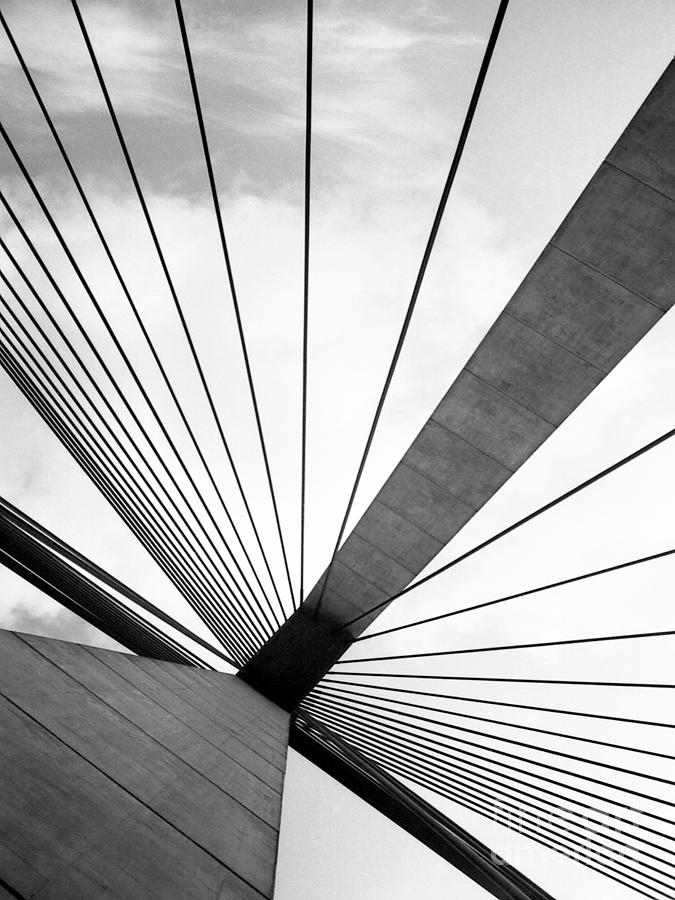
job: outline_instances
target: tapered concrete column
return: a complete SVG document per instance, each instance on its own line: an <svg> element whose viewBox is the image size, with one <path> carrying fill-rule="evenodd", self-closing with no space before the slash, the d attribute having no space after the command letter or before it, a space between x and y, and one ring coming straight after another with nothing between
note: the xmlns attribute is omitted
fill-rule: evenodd
<svg viewBox="0 0 675 900"><path fill-rule="evenodd" d="M258 900L272 897L290 716L236 677L54 640L0 631L0 897L88 900L104 897L119 900Z"/></svg>
<svg viewBox="0 0 675 900"><path fill-rule="evenodd" d="M675 140L675 65L672 61L543 252L395 468L300 608L242 670L241 678L284 707L292 710L396 595L410 584L451 540L675 303ZM404 601L412 619L417 618L413 594Z"/></svg>

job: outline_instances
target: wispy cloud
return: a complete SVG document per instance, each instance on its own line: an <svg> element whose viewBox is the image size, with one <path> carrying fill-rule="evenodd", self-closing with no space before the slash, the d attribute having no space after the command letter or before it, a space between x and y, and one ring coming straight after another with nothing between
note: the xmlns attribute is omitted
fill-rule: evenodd
<svg viewBox="0 0 675 900"><path fill-rule="evenodd" d="M0 628L78 642L113 649L121 649L119 645L109 637L38 590L13 573L3 568L2 573L3 592L0 596Z"/></svg>
<svg viewBox="0 0 675 900"><path fill-rule="evenodd" d="M348 0L336 0L318 9L315 24L314 123L314 192L349 189L367 202L369 197L404 185L407 193L435 190L437 171L445 166L468 96L467 91L485 39L470 18L449 17L443 3L373 5L364 11ZM244 182L257 193L295 189L299 203L304 134L305 76L305 8L283 4L225 12L218 3L186 8L187 23L221 191L231 194ZM153 123L132 128L131 138L136 162L154 183L181 193L204 185L193 109L175 15L170 7L102 2L83 3L83 13L118 112ZM69 4L46 0L37 8L34 4L9 3L6 14L51 110L67 127L68 142L85 168L125 182L126 177L117 157L114 136L105 122L104 104ZM20 127L31 142L45 131L7 41L0 40L0 69L5 83L4 104L14 128Z"/></svg>
<svg viewBox="0 0 675 900"><path fill-rule="evenodd" d="M83 14L102 68L110 80L116 102L123 111L151 117L176 110L176 103L168 89L174 68L168 31L161 21L151 21L135 12L134 8L104 2L83 5ZM102 101L83 40L70 6L57 0L46 0L37 8L34 4L8 3L5 14L23 54L54 112L84 115L101 109ZM19 91L21 87L16 57L4 36L0 44L0 69L5 84Z"/></svg>
<svg viewBox="0 0 675 900"><path fill-rule="evenodd" d="M92 645L117 650L123 649L116 642L74 614L54 604L54 609L48 613L42 613L36 612L26 605L18 604L9 609L2 617L1 626L10 630Z"/></svg>

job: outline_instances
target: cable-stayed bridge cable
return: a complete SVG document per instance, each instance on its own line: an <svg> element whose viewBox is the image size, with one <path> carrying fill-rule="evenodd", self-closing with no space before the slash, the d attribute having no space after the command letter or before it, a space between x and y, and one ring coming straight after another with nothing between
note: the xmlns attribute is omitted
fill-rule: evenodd
<svg viewBox="0 0 675 900"><path fill-rule="evenodd" d="M560 779L554 779L537 772L531 772L504 762L500 757L504 757L561 775L621 793L639 797L650 802L664 803L663 799L580 773L483 744L448 734L442 736L453 745L438 740L438 732L423 726L413 726L379 713L363 713L354 708L349 709L341 708L338 715L324 704L318 704L309 696L303 703L302 708L314 715L328 717L333 727L340 728L343 716L355 718L361 725L365 724L369 727L381 722L387 730L403 734L407 738L411 735L421 735L427 744L436 746L446 751L474 757L484 761L486 751L493 754L495 758L488 757L493 764L560 786ZM635 813L652 820L672 827L673 820L654 812L637 807L633 804L611 797L605 796L566 782L565 788ZM675 841L675 837L641 826L654 834ZM466 751L464 747L471 747L481 752ZM675 805L666 800L664 805Z"/></svg>
<svg viewBox="0 0 675 900"><path fill-rule="evenodd" d="M455 655L513 650L542 648L560 646L642 639L675 636L675 630L651 631L650 632L621 634L559 640L473 648L468 648L407 654L397 654L350 660L338 660L335 665L386 660L396 660L450 656Z"/></svg>
<svg viewBox="0 0 675 900"><path fill-rule="evenodd" d="M635 682L619 682L561 679L546 679L488 676L463 676L443 674L385 672L375 672L361 671L355 672L330 670L330 674L335 677L349 678L356 677L369 677L378 678L447 681L486 683L504 683L596 687L650 689L675 689L675 683Z"/></svg>
<svg viewBox="0 0 675 900"><path fill-rule="evenodd" d="M282 554L290 595L295 607L295 597L281 524L261 418L243 326L225 234L221 210L208 140L186 27L180 0L175 0L175 5L196 113L211 195L228 282L246 374L272 505L274 517ZM71 1L76 7L76 0Z"/></svg>
<svg viewBox="0 0 675 900"><path fill-rule="evenodd" d="M675 861L670 861L651 851L655 849L667 856L675 856L675 851L620 828L615 817L608 817L604 820L588 815L589 806L519 779L507 779L502 773L500 781L483 773L491 771L485 767L479 767L483 772L468 769L448 760L440 760L427 750L393 743L382 738L378 733L363 727L360 731L348 729L350 742L362 742L382 752L378 762L386 767L386 755L390 754L394 757L412 763L416 771L421 771L440 778L457 778L483 788L490 784L490 791L516 801L530 808L607 838L610 842L655 861L671 869L675 869ZM547 793L559 800L575 801L583 808L583 812L557 805L545 805L547 801L542 797L520 788L512 788L510 783L505 784L505 780L531 787L543 793ZM589 828L589 823L609 830L609 834ZM654 867L656 871L671 877L670 873ZM580 818L581 822L567 817L574 816ZM618 837L617 835L629 838L636 843ZM602 814L603 810L595 810Z"/></svg>
<svg viewBox="0 0 675 900"><path fill-rule="evenodd" d="M72 403L65 400L63 393L51 382L33 355L28 351L29 364L13 343L7 345L7 334L3 333L5 344L0 343L0 361L8 373L81 466L141 540L151 554L170 577L175 573L175 565L168 565L165 553L159 556L153 550L156 540L149 544L121 511L110 495L110 488L115 485L113 496L118 495L121 484L128 489L129 477L117 464L115 473L107 467L107 491L101 486L100 475L101 460L98 456L98 478L96 468L92 472L91 465L103 446L100 440L93 445L84 437L88 450L82 445L83 435L94 433L101 437L100 429L91 426L91 418L56 372L57 381L62 384ZM191 583L172 577L173 581L200 616L227 646L229 637L223 629L226 623L246 642L250 639L247 630L231 620L230 606L215 607L212 600L213 589L203 588L201 598L191 590L200 583L193 573ZM164 530L157 532L155 517L155 534L162 534L162 550L170 549L185 570L189 571L195 554L185 555L185 550ZM50 384L51 388L37 390L34 384L41 378ZM0 321L8 328L7 319L0 312ZM104 457L110 460L110 452L103 451ZM61 418L65 409L68 420ZM235 617L241 614L234 606ZM133 491L138 502L138 490ZM113 453L113 457L119 462L119 457ZM254 652L255 644L248 652ZM158 512L153 504L153 513ZM219 589L214 585L217 595ZM15 362L20 359L20 366Z"/></svg>
<svg viewBox="0 0 675 900"><path fill-rule="evenodd" d="M363 682L345 682L335 681L330 678L324 678L318 686L327 685L354 686L363 687L371 690L400 693L426 697L486 705L491 705L529 711L533 711L572 716L629 724L669 728L675 728L675 723L638 719L616 716L600 713L540 706L496 700L443 693L417 690L412 688L395 687ZM380 695L373 694L373 698Z"/></svg>
<svg viewBox="0 0 675 900"><path fill-rule="evenodd" d="M374 437L403 347L447 203L456 176L497 41L508 5L509 0L500 0L499 5L455 150L448 175L441 196L418 272L401 330L379 399L337 538L315 611L318 615L331 572L340 547Z"/></svg>
<svg viewBox="0 0 675 900"><path fill-rule="evenodd" d="M185 537L185 533L156 491L150 484L145 474L98 407L92 401L59 351L6 276L0 270L0 278L5 284L31 324L76 386L91 409L125 457L145 486L159 504L172 523L172 527ZM92 376L69 339L1 237L0 246L14 266L34 298L99 396L140 460L144 461L141 451ZM47 365L78 410L78 418L89 423L90 418L58 372L4 298L0 294L0 300L17 325ZM189 541L195 554L194 559L203 567L202 554L213 572L207 577L220 579L229 596L229 587L191 526L183 516L182 520L190 533ZM180 518L181 513L161 482L157 482ZM13 329L15 339L20 340Z"/></svg>
<svg viewBox="0 0 675 900"><path fill-rule="evenodd" d="M103 95L106 105L128 169L166 281L194 362L204 392L249 519L254 531L272 583L276 592L274 579L268 565L261 541L222 426L199 356L163 252L119 123L85 24L76 1L72 0L72 5Z"/></svg>
<svg viewBox="0 0 675 900"><path fill-rule="evenodd" d="M9 285L10 289L35 328L45 341L60 363L73 380L94 413L115 442L143 483L160 505L164 513L169 519L174 530L177 529L184 538L185 534L164 502L159 496L126 448L108 422L86 392L82 389L58 351L18 295L7 281L4 275L0 271L0 278ZM106 443L100 431L93 423L89 415L64 381L33 337L6 302L4 297L0 294L0 300L17 325L49 368L52 373L70 399L70 403L65 404L73 411L73 403L77 411L72 420L80 426L86 423L93 428L101 440ZM54 389L54 385L29 349L3 315L2 320L23 351L39 369L43 381L46 377ZM196 555L191 554L189 558L184 556L184 565L189 571L193 558L205 572L204 563L200 555L198 543L194 543L196 536L193 530L188 540L192 543L192 548L197 551ZM234 601L234 597L229 592L226 582L222 578L217 568L211 565L212 573L208 575L210 580L214 576L220 579L230 601ZM64 401L63 393L56 389L61 401ZM213 584L216 589L216 595L221 591ZM115 455L116 460L120 463L119 456ZM210 595L212 591L207 591L206 596ZM261 632L260 639L265 639ZM158 508L153 505L155 512ZM24 372L26 371L24 358Z"/></svg>
<svg viewBox="0 0 675 900"><path fill-rule="evenodd" d="M554 731L520 723L460 712L440 707L421 704L389 697L383 697L369 693L358 692L346 690L332 686L316 687L313 694L323 696L330 696L333 691L341 697L348 697L365 698L369 700L379 700L384 703L400 705L435 713L439 713L460 718L483 722L508 728L528 731L549 736L607 747L613 749L675 761L675 756L647 748L618 744L581 735ZM390 712L402 712L395 708L381 707ZM438 720L424 719L426 721L436 721ZM358 699L353 702L359 703Z"/></svg>
<svg viewBox="0 0 675 900"><path fill-rule="evenodd" d="M249 603L205 525L196 514L164 458L155 445L123 391L63 292L23 227L4 194L0 191L0 199L69 315L113 387L121 401L183 502L191 513L196 523L232 582L232 589L236 588L244 604ZM87 294L97 310L100 308L70 251L61 233L30 176L0 123L0 131L8 144L32 191ZM125 431L125 437L132 439L90 371L77 356L78 362L119 426ZM148 466L150 472L187 526L187 521L153 468ZM246 606L264 630L271 634L271 627L260 614L256 605ZM59 328L59 336L65 341L63 330ZM109 324L101 311L102 317L110 332ZM51 323L57 328L54 318L50 316ZM143 460L144 455L136 448Z"/></svg>
<svg viewBox="0 0 675 900"><path fill-rule="evenodd" d="M675 554L675 548L663 551L564 579L541 586L525 590L493 600L480 603L401 625L362 635L355 639L354 643L428 624L433 623L466 613L500 604L509 601L525 597L592 578L661 559Z"/></svg>
<svg viewBox="0 0 675 900"><path fill-rule="evenodd" d="M607 815L607 810L579 798L584 797L617 807L628 812L640 812L631 805L563 781L549 777L536 770L529 770L504 761L467 750L463 747L451 747L426 733L411 731L404 722L394 726L380 723L377 719L366 717L357 711L346 713L341 709L339 716L324 707L312 714L326 716L331 726L338 734L342 731L360 733L365 729L369 736L375 736L386 744L425 755L435 763L453 767L462 763L484 778L487 773L522 787L527 787L556 800L571 803L584 811L584 817L590 811L599 815ZM675 856L675 848L664 846L644 837L625 830L616 824L616 814L611 812L612 826L622 834L668 855ZM675 842L675 838L640 821L630 821L629 825L638 831ZM672 826L673 822L658 815L651 815L653 819ZM533 781L524 780L517 775L525 776ZM569 795L560 793L561 790L568 791ZM498 766L500 771L495 771L494 766Z"/></svg>
<svg viewBox="0 0 675 900"><path fill-rule="evenodd" d="M461 554L442 566L383 601L377 603L342 626L340 630L345 629L360 620L423 585L489 546L563 502L581 492L619 469L671 439L675 434L674 427L632 452L523 517L517 520L505 528Z"/></svg>
<svg viewBox="0 0 675 900"><path fill-rule="evenodd" d="M313 68L313 0L307 0L306 75L305 151L304 194L304 255L303 278L303 336L302 359L302 414L301 437L301 486L300 509L301 514L300 531L300 568L299 601L300 606L304 599L306 500L307 415L308 369L309 296L310 219L311 203L311 163Z"/></svg>
<svg viewBox="0 0 675 900"><path fill-rule="evenodd" d="M272 606L230 513L218 484L198 442L154 344L145 325L98 221L63 143L28 67L23 57L5 18L0 9L0 18L6 34L37 103L52 135L115 275L155 362L163 380L207 475L255 579L268 604L271 613L277 625L281 624L276 612ZM176 454L178 461L204 506L205 502L180 454Z"/></svg>
<svg viewBox="0 0 675 900"><path fill-rule="evenodd" d="M660 796L656 796L588 775L567 769L532 758L527 758L528 764L617 791L657 804L675 808L675 802ZM671 785L672 781L639 773L609 764L587 759L537 746L457 726L449 726L456 730L473 734L486 739L491 739L512 745L522 747L584 763L588 763L633 776ZM450 734L443 734L444 739L466 746L471 746L501 756L523 761L523 757L511 752L500 749L489 744L482 744ZM362 716L373 717L387 723L391 727L395 727L401 721L378 711L369 710L368 713L361 713ZM325 710L326 704L311 695L302 704L311 711ZM672 820L651 812L627 806L650 818L672 825ZM354 714L356 707L333 700L332 704L339 709L340 713ZM409 725L409 731L438 735L438 731L421 725Z"/></svg>
<svg viewBox="0 0 675 900"><path fill-rule="evenodd" d="M16 525L31 539L36 541L48 551L56 554L70 566L83 571L88 577L104 584L107 589L113 590L142 609L159 619L192 641L229 664L234 665L233 661L224 655L220 649L206 641L163 610L143 597L52 533L4 498L0 497L0 515Z"/></svg>

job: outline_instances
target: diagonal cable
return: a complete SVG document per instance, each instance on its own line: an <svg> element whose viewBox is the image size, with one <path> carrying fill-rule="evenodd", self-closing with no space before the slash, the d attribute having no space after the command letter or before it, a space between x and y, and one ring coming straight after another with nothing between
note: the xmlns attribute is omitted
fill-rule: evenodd
<svg viewBox="0 0 675 900"><path fill-rule="evenodd" d="M592 578L668 557L675 554L675 548L653 554L554 582L538 587L525 590L493 600L484 602L398 626L366 634L355 639L354 643L380 636L447 619L458 615L510 601Z"/></svg>
<svg viewBox="0 0 675 900"><path fill-rule="evenodd" d="M7 303L4 296L0 293L0 301L13 320L50 370L51 377L45 370L12 325L0 311L0 320L12 336L15 346L11 349L5 336L5 350L12 349L14 357L21 364L23 377L28 374L29 368L26 362L26 357L31 361L33 372L37 368L43 381L48 381L58 397L62 408L69 409L73 421L83 428L91 435L92 431L98 436L98 445L107 443L100 430L93 422L90 415L73 393L32 335ZM184 538L184 533L165 504L152 487L138 465L100 411L79 384L56 348L35 318L9 283L1 271L0 277L10 289L33 326L70 377L75 383L85 399L137 474L140 479L162 509L161 518L164 523L168 518L171 527ZM193 559L206 572L197 548L193 543L189 558L172 537L172 552L177 552L184 570L190 571L193 566ZM115 481L118 485L120 476L127 485L130 477L128 470L116 451L112 450L108 444L109 450L117 463ZM212 595L214 587L218 594L221 589L212 581L213 587L205 591L206 598ZM136 480L136 495L138 498L138 490L143 493ZM150 501L153 510L157 514L157 505ZM193 573L192 579L196 584L199 580ZM23 355L15 350L17 343ZM55 387L54 378L61 388ZM211 573L207 573L207 578L212 579ZM185 594L185 584L181 592ZM166 564L160 566L166 570ZM0 245L5 245L1 238ZM165 532L164 541L168 537ZM202 609L202 619L205 614ZM222 586L226 588L225 581ZM145 499L147 504L147 493ZM214 568L216 575L218 571Z"/></svg>
<svg viewBox="0 0 675 900"><path fill-rule="evenodd" d="M204 666L204 662L118 600L112 595L47 548L41 541L3 514L7 511L0 511L0 547L4 555L3 561L16 572L19 566L31 573L33 577L18 571L40 589L51 588L48 593L71 610L129 648L129 642L134 642L136 648L145 651L165 647L173 656L168 660ZM143 600L146 609L163 617L166 624L177 625L184 634L214 652L222 654L148 602Z"/></svg>
<svg viewBox="0 0 675 900"><path fill-rule="evenodd" d="M439 713L460 718L483 722L508 728L527 731L548 736L566 739L659 758L675 761L675 756L647 748L624 745L580 735L554 731L534 726L460 712L442 707L437 707L389 697L382 697L369 693L350 691L332 686L328 692L325 688L316 687L315 691L317 696L330 697L333 691L341 696L378 700L386 703L407 706L433 713ZM401 712L400 710L383 707L391 712ZM362 702L356 698L355 703Z"/></svg>
<svg viewBox="0 0 675 900"><path fill-rule="evenodd" d="M96 56L78 6L76 0L71 0L75 14L93 66L119 143L161 266L203 389L243 503L262 555L271 581L276 593L276 588L249 505L218 415L213 398L186 319L171 276L134 167Z"/></svg>
<svg viewBox="0 0 675 900"><path fill-rule="evenodd" d="M484 760L486 751L519 762L526 762L530 765L562 775L566 778L572 778L652 802L675 808L675 803L663 798L625 787L597 778L534 759L524 758L518 754L449 734L442 735L448 741L453 741L453 746L439 740L437 731L420 725L400 728L401 721L385 715L380 712L363 714L350 709L346 714L355 716L370 724L373 719L386 723L387 728L407 734L411 733L420 733L435 736L426 738L428 743L451 749L454 752L468 752L454 747L454 743L464 746L470 746L480 751L479 758ZM602 797L599 798L625 809L630 810L655 821L672 826L672 819L661 815L612 798ZM302 704L310 713L333 716L333 724L340 724L346 711L340 707L340 715L336 718L334 713L327 713L325 705L317 704L316 700L308 698ZM565 785L570 789L593 796L598 796L576 786ZM506 765L500 760L493 760L500 765ZM555 785L560 782L554 780Z"/></svg>
<svg viewBox="0 0 675 900"><path fill-rule="evenodd" d="M604 834L594 829L588 829L587 823L610 829L610 834L604 836L622 848L629 849L675 870L675 861L668 860L651 851L656 850L668 856L675 856L675 851L621 828L612 817L609 823L587 813L589 808L603 816L604 811L584 804L520 779L510 778L498 780L484 774L493 771L483 766L477 766L473 769L458 765L456 761L438 759L430 750L385 738L376 730L363 727L361 733L357 730L349 733L349 741L360 741L385 753L414 763L416 770L448 777L455 776L473 784L487 788L494 793L518 800L525 805L576 826L585 827L595 834ZM583 811L573 809L567 806L551 805L543 808L540 804L549 802L542 797L514 785L516 784L529 787L553 797L558 801L577 802ZM560 811L582 819L581 823L562 815ZM628 837L640 846L621 839ZM382 757L379 763L387 765ZM663 874L675 877L658 869Z"/></svg>
<svg viewBox="0 0 675 900"><path fill-rule="evenodd" d="M175 0L175 4L199 129L212 199L229 287L232 299L239 341L245 366L246 373L267 480L291 599L295 607L295 598L271 471L252 372L233 275L225 234L221 210L203 114L192 59L187 32L180 0ZM74 6L77 0L72 0Z"/></svg>
<svg viewBox="0 0 675 900"><path fill-rule="evenodd" d="M474 116L508 5L508 0L501 0L495 18L458 141L450 168L428 239L401 330L378 403L341 525L327 572L323 580L321 591L314 614L318 615L326 588L347 524L379 421L407 334L447 203L470 131Z"/></svg>
<svg viewBox="0 0 675 900"><path fill-rule="evenodd" d="M329 678L324 678L318 685L333 685L362 687L371 690L390 692L440 699L517 709L580 717L631 724L668 728L675 728L675 723L630 718L598 713L539 706L458 695L453 695L444 693L423 691L410 688L401 688L362 682L347 682L335 681Z"/></svg>
<svg viewBox="0 0 675 900"><path fill-rule="evenodd" d="M630 640L675 636L675 630L658 631L600 636L518 644L472 648L468 648L407 654L387 655L378 657L360 658L349 660L337 660L336 665L387 660L395 660L440 657L476 653L538 648Z"/></svg>
<svg viewBox="0 0 675 900"><path fill-rule="evenodd" d="M304 596L305 545L306 500L307 398L308 376L309 285L310 219L311 181L312 100L313 68L313 0L307 0L306 74L305 160L304 189L304 261L303 284L303 337L302 360L302 423L301 446L301 485L300 570L299 604L303 604Z"/></svg>
<svg viewBox="0 0 675 900"><path fill-rule="evenodd" d="M0 199L60 300L129 414L183 502L194 518L197 525L240 594L243 602L247 603L244 593L204 524L196 514L166 461L155 445L124 392L120 387L102 356L38 252L1 190ZM0 122L0 131L58 241L81 284L114 342L127 362L127 366L133 371L134 381L138 382L138 377L120 345L108 320L95 297L60 230L4 128ZM82 367L113 416L113 410L87 368ZM270 629L270 625L261 620L257 606L248 606L264 629ZM153 468L149 467L153 476L165 493L170 496ZM116 415L116 421L121 428L121 422Z"/></svg>
<svg viewBox="0 0 675 900"><path fill-rule="evenodd" d="M64 369L77 386L87 403L140 479L162 509L164 514L171 523L171 527L185 537L185 533L147 478L107 420L78 382L73 373L57 349L4 274L0 270L0 277L7 286L36 331L41 337ZM80 423L91 422L91 418L55 369L53 365L36 342L33 336L20 321L1 293L0 300L30 343L45 362L52 373L77 409L76 420ZM0 244L18 270L34 296L57 330L76 361L81 362L70 342L51 315L48 308L18 265L1 237ZM207 571L199 553L205 553L204 547L199 541L198 537L176 505L171 503L190 534L189 541L191 545L190 558L185 557L183 567L189 571L192 566L191 560L196 561L205 573ZM211 568L208 577L211 581L214 576L220 580L229 600L235 601L218 569L205 554ZM38 365L34 357L9 323L3 317L6 327L10 328L16 340L20 341L24 351L29 353L34 363ZM117 420L121 426L122 430L137 454L141 456L139 449L121 422ZM216 594L220 593L220 588L212 581ZM101 395L96 382L92 381L105 403L105 395ZM107 404L109 410L116 419L116 412ZM212 595L213 589L206 592L207 597ZM164 491L170 502L173 498ZM101 436L100 429L95 428L97 434ZM44 369L41 369L42 377L45 377ZM89 375L88 369L84 368L85 374ZM153 504L155 511L157 507Z"/></svg>
<svg viewBox="0 0 675 900"><path fill-rule="evenodd" d="M675 787L674 780L602 761L584 757L566 751L558 750L478 730L399 709L392 710L385 707L385 711L411 720L415 723L419 721L487 739L582 763ZM364 700L337 698L333 695L329 700L339 708L363 707L368 713L373 709L381 715L382 707ZM619 747L602 742L589 740L589 742L626 750L636 750L631 747ZM325 697L314 691L311 696L313 701L325 702ZM675 803L659 798L653 798L659 803L675 807ZM527 729L551 735L552 732L534 728ZM578 736L560 735L578 740ZM518 728L512 724L502 723L509 727ZM664 754L653 753L655 757ZM669 759L674 758L669 755L664 755ZM454 739L452 735L447 736Z"/></svg>
<svg viewBox="0 0 675 900"><path fill-rule="evenodd" d="M430 736L420 731L411 731L403 721L396 724L382 723L375 717L370 717L355 711L347 713L341 710L339 716L325 707L311 714L324 717L329 725L339 733L365 728L369 733L394 746L413 749L416 754L423 753L437 760L441 759L444 765L456 766L460 761L482 777L487 773L497 775L500 779L533 789L557 800L571 803L583 810L606 815L606 810L580 799L581 797L615 806L626 812L640 814L662 824L658 829L639 821L629 821L630 826L642 834L636 835L618 827L620 833L656 849L668 855L675 856L675 850L656 843L644 837L645 834L675 842L675 838L663 832L663 823L672 826L672 821L662 816L636 808L632 805L602 794L545 775L537 770L530 770L497 758L486 757L484 752L476 753L467 749L463 746L455 747L438 740L438 736ZM481 749L482 745L459 740L459 743ZM505 754L522 763L529 762L509 754ZM523 775L534 781L525 781L516 775ZM559 793L561 789L570 792L571 796ZM612 784L599 783L615 790ZM562 774L571 774L559 769Z"/></svg>
<svg viewBox="0 0 675 900"><path fill-rule="evenodd" d="M133 590L45 528L11 503L6 498L0 497L0 516L16 525L31 539L38 542L49 552L58 554L69 566L82 570L90 579L94 579L165 623L192 641L233 666L234 662L224 655L222 651L193 632L180 622Z"/></svg>
<svg viewBox="0 0 675 900"><path fill-rule="evenodd" d="M331 675L344 678L359 677L366 677L396 679L401 678L417 680L454 681L484 683L507 683L553 685L651 689L675 689L675 683L631 682L616 682L581 680L549 679L519 678L515 677L465 676L439 674L359 671L355 672L331 670Z"/></svg>
<svg viewBox="0 0 675 900"><path fill-rule="evenodd" d="M337 630L343 630L360 620L423 585L489 546L563 502L579 493L675 436L675 429L671 429L562 494L533 511L447 563L383 601L376 604L363 613L354 618Z"/></svg>
<svg viewBox="0 0 675 900"><path fill-rule="evenodd" d="M656 855L617 838L613 833L607 834L588 827L586 818L582 823L567 818L556 811L524 800L521 792L515 795L500 789L500 783L491 779L498 788L491 788L492 793L485 793L485 783L462 775L458 778L447 774L458 770L444 766L440 768L420 760L417 754L394 749L381 739L373 738L372 733L364 726L363 731L350 733L349 739L355 746L387 771L392 771L436 793L444 794L444 788L449 784L462 786L462 792L467 790L483 797L494 803L496 794L509 799L498 801L508 808L518 812L531 809L548 817L549 823L554 819L560 819L567 825L577 826L563 829L568 833L581 837L590 844L608 849L623 856L626 849L648 857L672 868L675 864L665 861ZM649 873L653 872L674 879L674 875L639 858L638 863L651 871L647 873L626 864L628 870L669 888L674 887ZM607 857L601 849L598 855L616 861L613 857ZM593 838L589 833L604 838L604 842ZM600 825L606 824L595 820ZM617 850L613 844L621 848Z"/></svg>
<svg viewBox="0 0 675 900"><path fill-rule="evenodd" d="M82 434L91 435L91 427L100 440L94 444L100 452L102 434L99 428L93 424L90 416L37 345L29 332L19 323L24 333L50 368L52 373L70 399L66 401L63 391L56 387L35 357L2 313L0 311L0 321L8 330L30 362L18 352L13 342L7 343L7 333L3 334L4 344L0 344L3 366L31 402L95 483L101 489L100 483L82 459ZM194 601L194 592L185 589L190 586L181 578L179 582L174 581L189 602L193 598L192 606L227 645L227 636L217 624L217 618L223 619L224 608L220 610L212 604L213 588L203 590L206 606L199 600ZM164 532L163 545L176 555L176 559L182 561L182 568L190 572L194 561L203 566L197 555L191 552L189 556L185 556L185 550L170 537L167 544L168 534ZM113 431L109 427L106 419L99 414L100 419L129 461L139 474L146 486L157 500L174 527L176 523L164 504L151 487ZM109 476L118 488L121 482L128 486L129 478L123 469L119 468L119 457L115 451L111 453L117 462L115 473ZM52 386L48 390L52 400L47 399L44 390L36 395L35 388L30 388L30 377L36 385L36 379L46 380ZM66 425L64 419L54 419L53 413L62 414L64 409L68 411L70 426ZM73 427L79 434L79 453L72 441ZM247 641L245 622L243 631L230 623L234 630L239 630L240 637ZM16 317L7 306L4 299L0 293L0 300L17 322ZM160 562L160 566L169 574L173 570ZM195 586L199 581L193 574L192 581ZM234 613L239 619L240 613L235 606ZM103 490L104 496L110 500L109 493ZM111 501L115 509L120 512L118 505ZM217 595L221 590L213 583ZM149 549L147 542L141 538L141 542ZM153 510L157 514L157 507L152 503ZM19 369L13 359L19 360ZM150 553L159 562L156 553ZM131 529L139 536L137 529ZM121 516L129 524L127 517ZM93 411L98 412L92 403ZM111 459L109 453L105 457Z"/></svg>
<svg viewBox="0 0 675 900"><path fill-rule="evenodd" d="M107 257L164 382L168 391L228 520L230 526L258 585L269 606L277 626L281 624L276 612L269 600L227 506L225 500L198 442L154 344L150 336L102 230L68 154L29 69L23 57L5 18L0 9L0 20L31 90L52 135ZM203 498L197 489L191 474L180 455L176 458L205 507Z"/></svg>
<svg viewBox="0 0 675 900"><path fill-rule="evenodd" d="M558 831L543 824L539 816L534 817L524 809L522 804L516 804L500 799L496 801L494 797L479 789L458 785L457 779L446 779L431 778L414 767L390 760L384 761L375 756L376 761L386 769L471 811L497 822L526 836L583 864L583 860L592 860L596 865L589 866L605 876L647 897L662 897L672 900L674 885L658 877L635 867L595 847L609 847L606 843L588 836L588 828L582 833L568 827ZM661 872L650 864L639 860L642 866ZM635 883L653 892L649 894L635 887ZM624 854L610 846L610 850L623 858ZM655 885L667 888L668 894ZM550 835L546 841L541 838Z"/></svg>

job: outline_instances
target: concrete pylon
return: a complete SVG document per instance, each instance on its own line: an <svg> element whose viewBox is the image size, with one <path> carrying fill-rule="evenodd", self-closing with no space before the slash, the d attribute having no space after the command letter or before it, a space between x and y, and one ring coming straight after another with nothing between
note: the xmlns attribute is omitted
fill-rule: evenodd
<svg viewBox="0 0 675 900"><path fill-rule="evenodd" d="M675 59L667 68L512 297L476 349L301 606L242 670L243 679L286 708L294 708L399 592L411 584L450 541L603 380L675 303ZM407 598L406 608L414 610L414 597Z"/></svg>
<svg viewBox="0 0 675 900"><path fill-rule="evenodd" d="M234 676L30 635L0 631L0 899L95 900L102 897L118 900L258 900L273 896L283 785L289 733L289 715Z"/></svg>

